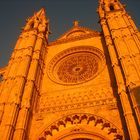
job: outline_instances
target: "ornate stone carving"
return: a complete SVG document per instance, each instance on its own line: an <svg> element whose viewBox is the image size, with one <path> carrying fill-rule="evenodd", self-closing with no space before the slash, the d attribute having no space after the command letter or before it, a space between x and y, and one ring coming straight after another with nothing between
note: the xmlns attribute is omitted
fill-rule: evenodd
<svg viewBox="0 0 140 140"><path fill-rule="evenodd" d="M80 46L78 47L74 47L70 49L68 49L60 53L53 58L50 63L48 67L48 74L50 78L51 79L56 82L58 83L65 84L69 85L82 83L88 81L92 79L102 70L105 63L104 56L102 52L98 49L94 47L90 46Z"/></svg>
<svg viewBox="0 0 140 140"><path fill-rule="evenodd" d="M59 38L55 41L50 43L49 45L57 45L59 44L71 42L79 40L91 38L101 36L101 33L87 28L79 26L74 26L74 27L64 34Z"/></svg>
<svg viewBox="0 0 140 140"><path fill-rule="evenodd" d="M90 107L99 108L99 106L103 108L107 108L108 109L112 108L116 108L116 100L113 96L112 92L113 92L111 88L104 88L100 89L99 90L97 86L96 88L98 89L91 88L86 88L82 89L80 88L79 92L78 89L74 92L73 90L73 92L70 90L57 92L60 94L56 94L56 92L54 97L52 93L50 96L46 94L43 94L40 98L38 106L38 113L45 114L52 112L56 112L69 110L86 108Z"/></svg>
<svg viewBox="0 0 140 140"><path fill-rule="evenodd" d="M59 106L52 106L48 107L50 106L47 107L47 106L43 108L41 108L39 109L39 113L48 113L52 112L50 113L56 112L70 110L74 109L78 109L91 107L98 108L96 107L100 108L98 107L102 108L100 107L103 106L109 109L114 108L112 109L117 108L116 100L112 98L110 99L99 100L101 101L97 100L95 100L87 102L76 103L67 105L68 104L63 104Z"/></svg>
<svg viewBox="0 0 140 140"><path fill-rule="evenodd" d="M92 136L93 135L97 136L99 132L97 131L102 131L103 133L98 137L100 138L102 137L103 139L101 140L105 140L107 138L111 139L122 140L123 139L123 135L122 133L115 125L104 118L91 114L82 113L80 114L72 114L65 116L62 118L56 121L48 126L44 129L43 128L43 132L40 133L38 138L37 138L38 140L53 139L56 134L59 133L57 134L61 133L61 136L60 134L58 139L57 137L54 138L59 140L64 138L62 137L68 137L73 134L74 134L75 137L77 136L75 134L86 134L83 136L87 137L86 136L89 132ZM64 132L63 131L63 126L65 130L66 128L70 129L70 131ZM55 134L52 132L55 131ZM90 129L91 128L93 129Z"/></svg>

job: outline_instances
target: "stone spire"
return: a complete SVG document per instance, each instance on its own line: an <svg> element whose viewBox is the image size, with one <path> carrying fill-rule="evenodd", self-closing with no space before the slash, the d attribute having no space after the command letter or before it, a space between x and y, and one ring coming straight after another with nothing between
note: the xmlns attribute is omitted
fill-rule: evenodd
<svg viewBox="0 0 140 140"><path fill-rule="evenodd" d="M121 4L119 0L99 0L100 6L106 11L112 11L120 9L124 9L123 5Z"/></svg>
<svg viewBox="0 0 140 140"><path fill-rule="evenodd" d="M27 24L26 22L26 26L25 26L23 31L26 31L34 29L38 29L39 32L46 32L46 34L50 33L49 26L49 21L46 17L46 13L44 8L42 8L42 9L38 11L38 12L33 15L35 16L30 17L26 20Z"/></svg>

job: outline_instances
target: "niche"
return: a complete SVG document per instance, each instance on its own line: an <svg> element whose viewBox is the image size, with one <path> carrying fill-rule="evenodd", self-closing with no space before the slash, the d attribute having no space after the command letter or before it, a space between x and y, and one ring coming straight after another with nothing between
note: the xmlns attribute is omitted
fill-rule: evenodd
<svg viewBox="0 0 140 140"><path fill-rule="evenodd" d="M34 24L33 22L30 26L31 30L32 29L34 28Z"/></svg>

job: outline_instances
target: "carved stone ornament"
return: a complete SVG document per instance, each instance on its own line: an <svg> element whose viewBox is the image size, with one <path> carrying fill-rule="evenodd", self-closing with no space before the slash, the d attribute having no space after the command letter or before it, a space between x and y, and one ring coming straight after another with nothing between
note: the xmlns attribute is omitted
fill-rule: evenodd
<svg viewBox="0 0 140 140"><path fill-rule="evenodd" d="M84 113L86 114L71 114L60 119L54 122L48 126L44 127L35 139L40 140L80 140L80 138L84 140L94 140L92 139L99 140L123 140L123 134L119 128L104 118L92 114L88 114Z"/></svg>
<svg viewBox="0 0 140 140"><path fill-rule="evenodd" d="M55 82L62 84L72 85L74 84L78 84L89 81L90 80L96 77L103 68L105 64L105 61L103 52L97 48L96 48L92 46L77 46L79 47L75 47L65 50L54 57L49 64L48 69L48 74L49 78Z"/></svg>
<svg viewBox="0 0 140 140"><path fill-rule="evenodd" d="M74 24L74 26L68 31L61 36L56 40L50 43L49 45L55 45L71 42L80 40L96 37L101 36L101 33L87 28L79 26L77 21L75 21Z"/></svg>

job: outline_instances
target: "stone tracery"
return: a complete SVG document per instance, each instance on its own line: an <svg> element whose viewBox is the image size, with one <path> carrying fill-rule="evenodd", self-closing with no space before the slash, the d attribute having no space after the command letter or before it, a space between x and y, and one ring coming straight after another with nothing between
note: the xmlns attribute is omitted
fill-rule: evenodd
<svg viewBox="0 0 140 140"><path fill-rule="evenodd" d="M63 138L68 136L72 135L72 134L76 136L76 134L85 134L84 136L86 137L86 130L85 132L84 127L86 128L90 127L88 126L92 127L93 132L91 132L91 136L93 134L94 134L94 131L96 128L101 131L103 131L102 135L98 137L101 138L103 140L107 138L117 140L122 140L123 138L123 136L120 130L113 124L107 120L99 116L98 116L91 114L81 113L83 114L72 114L64 117L51 124L44 130L43 131L37 139L40 140L44 140L51 137L52 140L54 136L53 130L54 132L54 129L57 133L54 134L56 134L64 130L61 128L64 127L65 131L68 128L72 128L68 134L62 133L64 134L57 139L58 140L63 140ZM71 140L71 138L74 139L74 137L69 137ZM82 126L84 126L83 129ZM95 135L99 135L97 134L95 134ZM89 133L90 135L90 132L88 132ZM56 140L56 137L55 138Z"/></svg>
<svg viewBox="0 0 140 140"><path fill-rule="evenodd" d="M63 84L77 84L85 82L90 80L96 76L102 69L104 65L104 56L102 52L98 49L94 47L90 46L77 46L79 47L74 47L70 49L68 49L55 56L50 63L49 66L48 74L50 78L51 79L56 82Z"/></svg>

